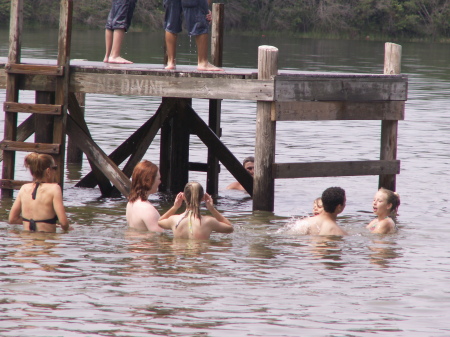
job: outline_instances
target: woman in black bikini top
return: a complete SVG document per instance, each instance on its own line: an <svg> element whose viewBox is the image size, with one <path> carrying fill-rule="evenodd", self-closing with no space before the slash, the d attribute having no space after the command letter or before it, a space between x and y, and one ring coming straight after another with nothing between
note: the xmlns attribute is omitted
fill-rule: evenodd
<svg viewBox="0 0 450 337"><path fill-rule="evenodd" d="M43 154L31 153L25 157L25 165L30 171L33 177L33 182L22 186L12 207L9 216L9 223L19 224L22 223L25 230L35 231L56 232L56 226L58 219L64 231L69 228L68 222L62 199L62 194L60 186L55 183L55 173L57 168L53 159L49 154Z"/></svg>

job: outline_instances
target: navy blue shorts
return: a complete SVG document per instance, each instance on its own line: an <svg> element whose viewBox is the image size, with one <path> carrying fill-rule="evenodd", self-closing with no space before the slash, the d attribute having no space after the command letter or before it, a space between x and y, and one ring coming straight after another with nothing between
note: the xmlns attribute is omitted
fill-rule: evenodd
<svg viewBox="0 0 450 337"><path fill-rule="evenodd" d="M107 20L105 28L111 30L119 29L123 29L127 31L130 25L137 0L112 0L112 7Z"/></svg>
<svg viewBox="0 0 450 337"><path fill-rule="evenodd" d="M164 0L165 15L164 28L167 31L174 34L179 34L182 30L183 16L184 18L185 24L188 34L195 36L209 33L209 23L205 16L209 13L207 0Z"/></svg>

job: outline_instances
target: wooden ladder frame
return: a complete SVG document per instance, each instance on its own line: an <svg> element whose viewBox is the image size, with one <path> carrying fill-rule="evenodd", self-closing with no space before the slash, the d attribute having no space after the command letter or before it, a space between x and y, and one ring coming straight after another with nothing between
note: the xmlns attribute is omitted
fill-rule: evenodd
<svg viewBox="0 0 450 337"><path fill-rule="evenodd" d="M10 40L9 45L8 63L5 68L7 79L6 99L3 107L5 114L4 139L0 144L0 148L3 152L3 168L0 183L2 194L12 196L12 190L18 188L27 182L14 180L16 151L34 152L51 154L54 158L57 165L57 181L62 187L64 179L65 147L67 114L70 72L71 20L72 22L73 0L61 0L58 42L58 57L55 65L30 65L21 63L21 52L23 21L23 0L11 0ZM36 103L19 103L19 83L22 75L34 75L55 77L54 100L53 104L39 103L38 92ZM30 126L37 121L38 116L51 116L52 137L50 142L34 143L24 142L32 133L41 131ZM29 125L24 133L17 130L18 113L28 113L32 114L19 128L24 129L23 124Z"/></svg>

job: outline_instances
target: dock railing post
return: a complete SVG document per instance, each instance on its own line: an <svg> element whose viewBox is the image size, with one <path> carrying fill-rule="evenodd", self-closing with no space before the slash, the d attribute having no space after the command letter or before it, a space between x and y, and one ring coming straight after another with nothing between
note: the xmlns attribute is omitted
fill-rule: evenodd
<svg viewBox="0 0 450 337"><path fill-rule="evenodd" d="M396 160L397 154L398 120L383 120L381 128L381 137L380 160ZM400 45L392 43L385 43L384 74L388 75L401 74L401 60L402 48ZM396 189L396 175L394 174L379 175L379 187L383 187L395 191Z"/></svg>
<svg viewBox="0 0 450 337"><path fill-rule="evenodd" d="M275 148L276 122L271 120L271 110L273 102L257 101L257 108L256 130L255 153L255 166L253 196L253 210L274 211L274 179L272 173L272 169L275 158ZM258 53L258 79L270 79L277 75L278 69L278 50L275 46L259 46Z"/></svg>
<svg viewBox="0 0 450 337"><path fill-rule="evenodd" d="M222 67L223 46L224 16L224 4L218 3L213 3L212 8L212 17L211 42L211 59L214 66ZM208 149L207 168L207 175L206 192L216 198L218 194L219 176L220 166L213 149ZM222 100L216 99L211 99L209 102L209 126L214 133L219 137L221 137L221 104Z"/></svg>
<svg viewBox="0 0 450 337"><path fill-rule="evenodd" d="M67 163L77 164L81 164L82 162L83 157L83 153L79 148L76 143L77 143L77 141L69 137L68 139L67 150ZM75 95L80 106L82 115L84 116L85 114L85 102L86 94L82 92L76 92Z"/></svg>

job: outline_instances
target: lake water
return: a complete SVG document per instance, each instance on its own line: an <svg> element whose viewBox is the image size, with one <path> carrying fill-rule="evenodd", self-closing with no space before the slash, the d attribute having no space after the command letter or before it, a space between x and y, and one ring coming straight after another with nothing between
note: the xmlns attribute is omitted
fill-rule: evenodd
<svg viewBox="0 0 450 337"><path fill-rule="evenodd" d="M234 178L222 167L217 208L235 224L235 233L228 235L214 235L209 242L176 242L170 232L159 235L129 231L125 221L125 199L102 199L98 189L78 189L73 185L90 170L86 160L80 165L70 165L66 170L64 200L69 217L75 223L74 230L66 234L27 233L5 221L13 200L6 198L0 200L0 336L449 336L450 286L450 213L449 209L450 129L450 49L448 44L400 43L403 47L402 72L410 76L405 120L399 122L398 157L401 161L401 173L397 177L397 189L401 196L397 234L385 236L372 235L363 228L372 220L372 200L378 185L378 176L276 180L275 213L253 212L251 199L243 192L224 190ZM326 72L383 73L384 42L299 39L280 37L247 37L233 35L225 38L224 67L256 68L258 45L273 45L280 49L279 69ZM276 162L300 162L338 160L375 160L379 158L380 121L281 122L277 124ZM87 94L86 118L93 137L106 153L110 153L156 111L161 99ZM337 220L351 234L341 239L309 237L287 230L292 220L311 213L313 200L328 186L341 186L347 191L347 207ZM222 115L222 140L239 159L254 154L256 102L224 100ZM136 32L126 35L123 55L134 61L142 63L162 63L162 34ZM102 61L104 42L103 31L75 31L73 37L72 58ZM25 32L23 57L52 58L56 55L56 31L44 29ZM196 64L195 44L186 36L179 36L178 64ZM190 162L206 162L206 148L192 136ZM143 158L159 163L159 135ZM165 195L155 194L150 197L152 203L162 212L170 206ZM207 100L193 100L193 107L203 118L207 117ZM0 56L7 56L8 31L0 31ZM17 179L30 179L21 164L23 155L18 155ZM205 174L193 172L189 178L205 184ZM33 101L33 93L24 92L21 101ZM5 91L0 89L0 102L4 101Z"/></svg>

